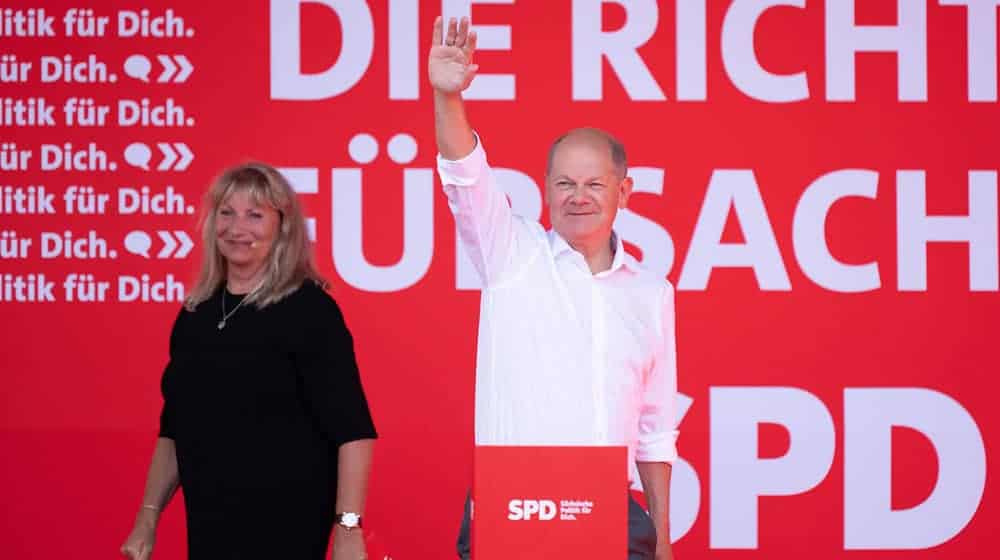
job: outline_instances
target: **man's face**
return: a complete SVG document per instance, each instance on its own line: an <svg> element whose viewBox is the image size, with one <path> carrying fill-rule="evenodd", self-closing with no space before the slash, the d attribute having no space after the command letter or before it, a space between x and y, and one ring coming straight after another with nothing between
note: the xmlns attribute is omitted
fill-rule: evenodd
<svg viewBox="0 0 1000 560"><path fill-rule="evenodd" d="M580 134L566 137L556 148L546 180L546 199L549 205L550 217L553 229L571 244L578 242L602 242L610 237L614 220L619 208L624 208L631 190L631 179L621 177L613 162L608 142L599 136L591 134Z"/></svg>

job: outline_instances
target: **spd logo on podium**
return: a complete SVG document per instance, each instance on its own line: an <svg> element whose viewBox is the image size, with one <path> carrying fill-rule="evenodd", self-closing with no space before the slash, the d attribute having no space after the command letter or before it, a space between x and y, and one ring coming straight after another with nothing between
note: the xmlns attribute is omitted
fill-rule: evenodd
<svg viewBox="0 0 1000 560"><path fill-rule="evenodd" d="M554 501L548 500L512 499L508 505L508 519L513 521L526 520L531 520L533 515L537 513L537 519L544 521L555 519L556 506Z"/></svg>
<svg viewBox="0 0 1000 560"><path fill-rule="evenodd" d="M625 447L555 447L477 446L474 457L472 547L474 560L511 559L528 560L558 557L573 558L623 558L627 551L627 455Z"/></svg>

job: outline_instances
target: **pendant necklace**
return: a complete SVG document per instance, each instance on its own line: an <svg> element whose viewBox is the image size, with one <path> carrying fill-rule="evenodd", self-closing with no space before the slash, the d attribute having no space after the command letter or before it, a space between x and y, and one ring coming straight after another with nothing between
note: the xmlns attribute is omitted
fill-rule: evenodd
<svg viewBox="0 0 1000 560"><path fill-rule="evenodd" d="M221 331L226 326L228 318L232 316L243 304L246 301L260 288L263 283L263 280L235 306L232 310L226 313L225 298L227 290L225 286L221 295L222 319L217 324L217 329Z"/></svg>

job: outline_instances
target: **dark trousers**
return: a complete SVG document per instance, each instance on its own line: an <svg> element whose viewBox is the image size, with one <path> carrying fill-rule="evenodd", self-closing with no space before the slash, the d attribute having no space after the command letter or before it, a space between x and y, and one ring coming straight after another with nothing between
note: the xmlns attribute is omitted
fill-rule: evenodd
<svg viewBox="0 0 1000 560"><path fill-rule="evenodd" d="M655 552L657 539L655 528L647 512L629 495L628 516L628 551L627 560L653 560ZM463 560L469 560L471 555L471 502L468 496L465 502L463 517L456 545L459 558Z"/></svg>

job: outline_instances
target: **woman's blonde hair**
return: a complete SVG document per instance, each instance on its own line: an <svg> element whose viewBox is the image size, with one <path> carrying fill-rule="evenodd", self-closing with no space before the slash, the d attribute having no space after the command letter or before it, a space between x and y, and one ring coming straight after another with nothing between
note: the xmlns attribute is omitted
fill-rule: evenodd
<svg viewBox="0 0 1000 560"><path fill-rule="evenodd" d="M227 263L217 247L216 220L218 208L235 192L246 191L256 204L269 206L278 211L280 218L278 233L267 258L265 275L259 288L249 295L246 303L262 308L277 302L297 289L307 278L316 282L325 289L328 283L316 271L303 215L296 195L287 180L274 168L264 163L250 162L226 170L215 179L205 197L201 222L203 252L201 269L194 286L185 301L185 307L190 310L211 297L227 278Z"/></svg>

